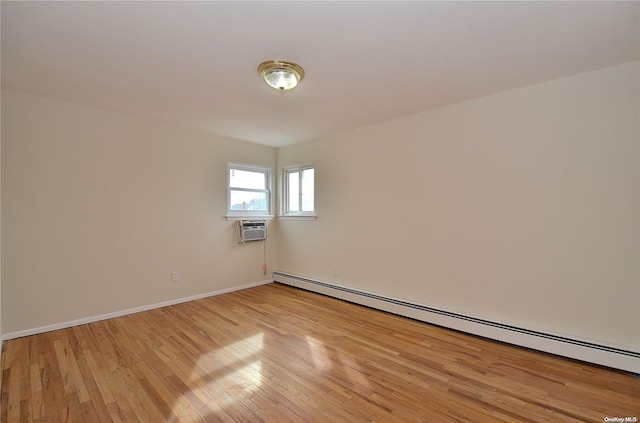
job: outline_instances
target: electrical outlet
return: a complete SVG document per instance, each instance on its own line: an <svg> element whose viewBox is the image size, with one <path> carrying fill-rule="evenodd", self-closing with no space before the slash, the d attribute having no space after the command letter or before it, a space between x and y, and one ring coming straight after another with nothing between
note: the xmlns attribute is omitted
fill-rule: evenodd
<svg viewBox="0 0 640 423"><path fill-rule="evenodd" d="M333 276L337 278L339 274L338 267L333 267Z"/></svg>
<svg viewBox="0 0 640 423"><path fill-rule="evenodd" d="M176 282L179 281L179 272L175 271L173 272L171 272L171 280L172 282Z"/></svg>

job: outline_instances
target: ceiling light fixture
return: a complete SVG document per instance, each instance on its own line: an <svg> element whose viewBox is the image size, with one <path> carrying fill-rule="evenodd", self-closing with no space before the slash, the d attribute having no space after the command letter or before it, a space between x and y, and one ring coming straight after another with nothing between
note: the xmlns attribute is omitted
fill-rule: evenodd
<svg viewBox="0 0 640 423"><path fill-rule="evenodd" d="M281 92L295 88L304 77L305 73L302 67L293 62L282 60L271 60L261 63L258 67L258 72L260 76L267 84L273 88L281 91Z"/></svg>

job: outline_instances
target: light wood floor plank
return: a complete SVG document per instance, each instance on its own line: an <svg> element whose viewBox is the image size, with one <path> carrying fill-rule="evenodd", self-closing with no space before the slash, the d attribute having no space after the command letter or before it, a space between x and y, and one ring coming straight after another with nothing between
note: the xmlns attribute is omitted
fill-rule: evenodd
<svg viewBox="0 0 640 423"><path fill-rule="evenodd" d="M1 362L1 422L289 422L353 422L366 421L401 422L603 422L605 417L640 417L640 376L499 343L403 318L279 284L272 284L150 311L5 342Z"/></svg>

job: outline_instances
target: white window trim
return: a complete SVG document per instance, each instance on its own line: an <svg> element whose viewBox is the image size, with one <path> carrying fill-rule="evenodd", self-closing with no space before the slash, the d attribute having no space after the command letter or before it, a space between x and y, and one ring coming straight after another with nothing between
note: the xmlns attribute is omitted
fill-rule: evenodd
<svg viewBox="0 0 640 423"><path fill-rule="evenodd" d="M249 218L256 218L271 219L275 217L271 212L273 208L272 171L270 168L261 166L232 162L228 162L227 171L227 213L225 216L227 220L239 220ZM232 189L249 191L253 192L254 191L266 192L267 198L267 211L247 210L231 210L231 193ZM238 188L232 188L230 185L230 172L232 169L263 173L266 175L266 190L257 190Z"/></svg>
<svg viewBox="0 0 640 423"><path fill-rule="evenodd" d="M291 212L287 210L288 194L288 178L287 176L289 172L300 172L307 169L315 169L315 164L305 164L303 165L298 165L283 167L282 170L282 194L280 204L280 213L278 216L279 219L292 220L316 220L317 216L314 204L314 211L301 211ZM315 197L314 202L315 204Z"/></svg>
<svg viewBox="0 0 640 423"><path fill-rule="evenodd" d="M315 214L307 214L303 215L299 214L288 214L286 215L280 215L279 214L278 219L287 220L295 220L306 221L317 220L318 216ZM308 212L306 213L310 213L312 212Z"/></svg>
<svg viewBox="0 0 640 423"><path fill-rule="evenodd" d="M225 217L227 221L237 221L252 218L256 218L268 220L274 219L277 216L273 215L267 215L263 214L259 215L258 214L254 215L238 215L235 214L231 215L227 215L223 216Z"/></svg>

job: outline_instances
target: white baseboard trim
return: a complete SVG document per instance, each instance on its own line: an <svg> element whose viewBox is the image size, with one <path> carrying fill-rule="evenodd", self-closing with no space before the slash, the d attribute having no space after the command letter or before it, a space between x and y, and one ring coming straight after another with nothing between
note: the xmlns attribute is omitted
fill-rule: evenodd
<svg viewBox="0 0 640 423"><path fill-rule="evenodd" d="M239 286L177 299L114 312L50 325L4 334L2 336L2 341L33 335L90 323L137 313L150 310L178 304L204 298L228 293L255 287L275 282L271 279Z"/></svg>
<svg viewBox="0 0 640 423"><path fill-rule="evenodd" d="M597 344L591 341L580 340L503 324L433 308L396 299L283 272L277 270L273 275L274 281L366 306L440 326L508 343L566 357L635 373L640 373L640 353L619 347Z"/></svg>

